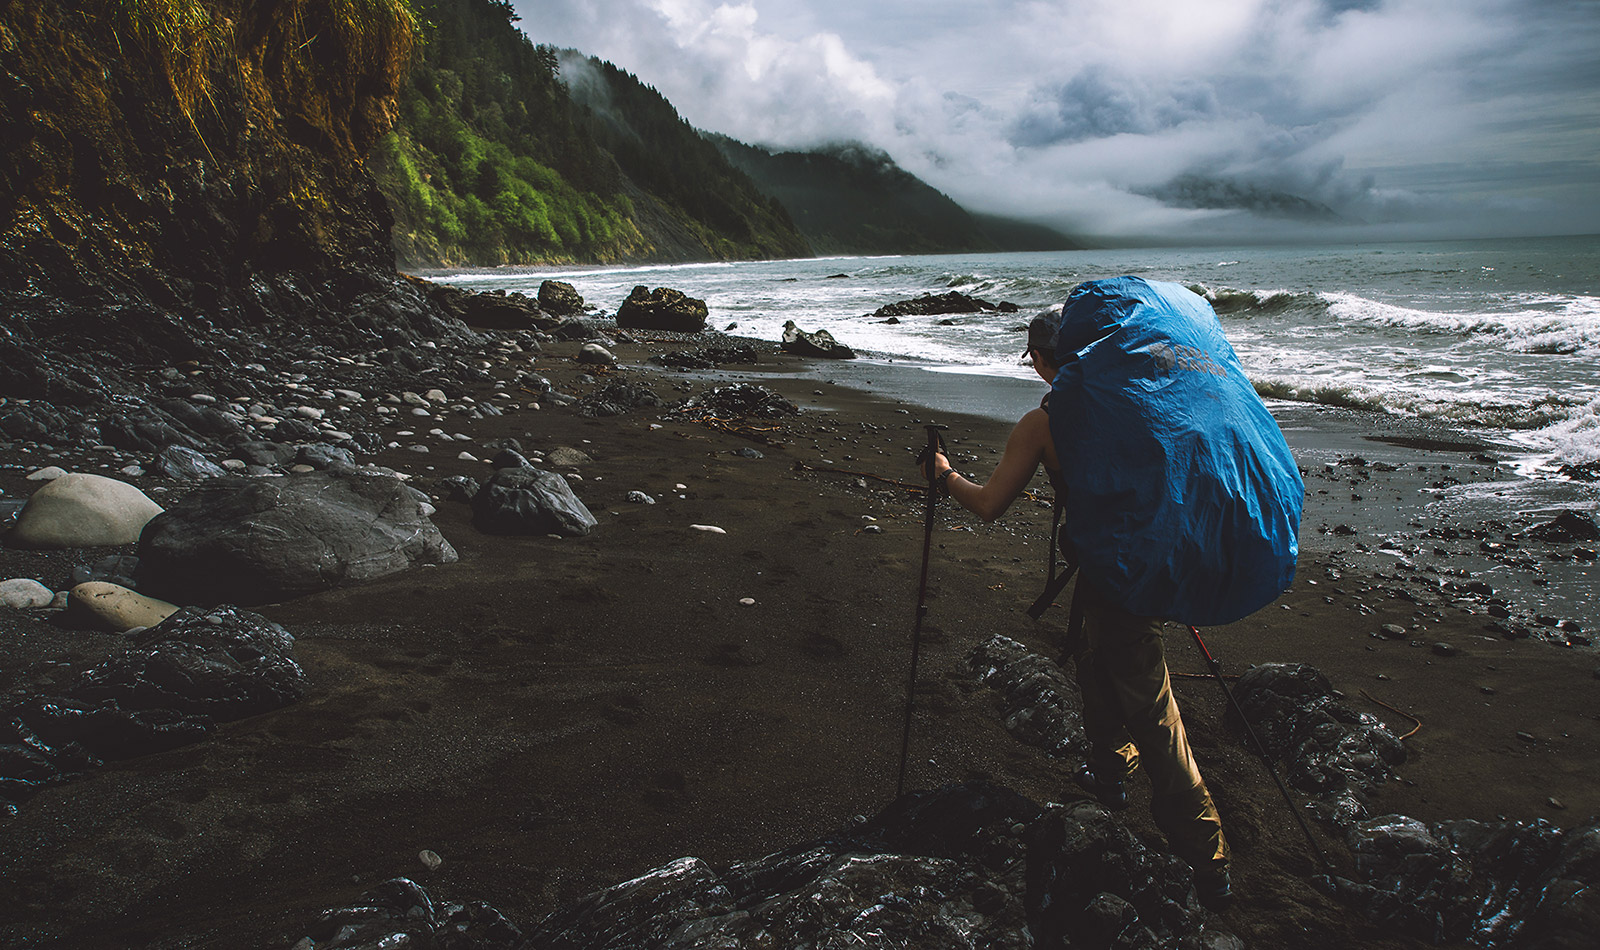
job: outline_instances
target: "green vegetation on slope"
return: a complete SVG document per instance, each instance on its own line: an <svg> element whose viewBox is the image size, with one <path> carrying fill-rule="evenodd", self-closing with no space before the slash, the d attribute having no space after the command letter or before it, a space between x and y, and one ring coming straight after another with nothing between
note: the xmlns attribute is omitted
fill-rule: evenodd
<svg viewBox="0 0 1600 950"><path fill-rule="evenodd" d="M394 132L375 147L369 162L395 217L394 239L398 256L407 263L490 264L633 259L720 259L804 255L809 251L782 211L705 144L663 99L608 64L591 64L611 78L611 94L628 102L627 124L575 105L550 47L536 46L512 24L516 17L505 0L413 0L426 25L419 59L400 97L400 117Z"/></svg>

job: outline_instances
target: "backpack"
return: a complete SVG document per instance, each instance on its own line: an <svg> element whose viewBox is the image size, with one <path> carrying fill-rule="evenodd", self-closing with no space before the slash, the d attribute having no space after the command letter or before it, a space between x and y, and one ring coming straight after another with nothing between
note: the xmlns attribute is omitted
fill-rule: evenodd
<svg viewBox="0 0 1600 950"><path fill-rule="evenodd" d="M1079 284L1063 307L1055 352L1059 369L1045 402L1059 465L1060 542L1085 577L1127 612L1200 626L1224 624L1242 618L1272 601L1293 582L1305 486L1281 431L1245 375L1208 302L1179 284L1124 277Z"/></svg>

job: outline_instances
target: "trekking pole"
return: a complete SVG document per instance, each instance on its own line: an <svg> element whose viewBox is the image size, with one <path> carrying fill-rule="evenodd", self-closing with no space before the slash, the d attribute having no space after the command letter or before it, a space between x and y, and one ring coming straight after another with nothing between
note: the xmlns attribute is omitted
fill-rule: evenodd
<svg viewBox="0 0 1600 950"><path fill-rule="evenodd" d="M1251 726L1249 721L1223 677L1219 663L1212 655L1203 640L1197 627L1189 624L1188 629L1217 682L1222 689L1231 707L1237 714L1257 753L1273 779L1305 837L1322 870L1326 872L1331 869L1330 861L1319 845L1272 761L1272 757Z"/></svg>
<svg viewBox="0 0 1600 950"><path fill-rule="evenodd" d="M922 625L927 611L926 602L932 535L937 495L933 462L933 455L944 447L939 432L944 426L927 424L928 443L918 461L925 462L928 475L928 481L925 512L925 530L922 560L912 644L910 671L907 689L903 733L895 798L902 796L907 766L914 705L914 694L919 656Z"/></svg>

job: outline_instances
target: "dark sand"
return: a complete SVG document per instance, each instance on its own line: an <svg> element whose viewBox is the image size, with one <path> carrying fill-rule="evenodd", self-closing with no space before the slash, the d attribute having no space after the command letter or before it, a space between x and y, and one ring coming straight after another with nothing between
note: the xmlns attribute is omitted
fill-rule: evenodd
<svg viewBox="0 0 1600 950"><path fill-rule="evenodd" d="M945 422L961 469L985 478L1010 428L991 417L1032 406L1043 388L867 365L824 367L776 356L769 366L708 377L640 370L663 397L743 377L786 392L808 411L771 431L738 435L641 411L597 421L555 407L445 426L473 441L379 456L425 489L446 474L487 475L487 464L453 458L509 434L531 448L576 447L593 457L576 489L602 522L588 539L492 538L473 529L465 504L441 500L435 521L460 552L461 562L259 609L294 633L312 691L299 705L221 727L207 742L111 766L41 794L0 825L0 944L9 947L291 947L324 910L393 875L411 876L445 899L487 901L523 927L580 896L686 854L717 862L760 855L824 833L888 804L894 789L923 527L918 498L883 479L913 482L923 420ZM1506 478L1475 449L1367 416L1303 411L1284 426L1311 475L1299 579L1278 604L1204 637L1228 670L1275 660L1317 665L1357 704L1405 733L1414 722L1363 698L1361 690L1421 721L1407 762L1375 808L1430 819L1506 817L1578 825L1600 812L1596 655L1537 638L1509 641L1484 628L1490 618L1440 598L1436 575L1382 567L1378 537L1412 525L1443 465L1460 480ZM987 777L1040 801L1082 798L1065 764L1017 742L1000 726L995 696L961 672L971 647L998 632L1051 652L1066 611L1035 625L1022 612L1041 586L1049 508L1025 498L994 526L940 506L909 788ZM1180 675L1174 688L1235 849L1237 902L1224 921L1252 947L1410 947L1311 889L1307 846L1266 772L1222 724L1223 700L1214 680ZM13 614L0 617L0 690L57 685L116 646L112 635L66 630ZM80 554L0 550L0 577L33 576L59 590ZM875 394L982 394L989 416L961 416ZM556 345L537 364L564 391L581 391L570 345ZM1168 627L1169 663L1181 675L1205 671L1185 630ZM53 460L16 456L0 484L9 497L28 491L20 473ZM1158 843L1138 777L1125 821ZM1325 465L1350 453L1397 464L1394 472ZM1407 641L1376 638L1383 623L1411 627ZM642 362L649 346L621 345L624 363ZM444 858L432 873L417 858L426 848ZM1341 843L1318 829L1337 861L1346 862ZM632 489L655 496L655 506L628 503ZM1451 642L1460 655L1436 656L1436 641ZM1556 586L1588 583L1576 570ZM732 454L752 445L764 459Z"/></svg>

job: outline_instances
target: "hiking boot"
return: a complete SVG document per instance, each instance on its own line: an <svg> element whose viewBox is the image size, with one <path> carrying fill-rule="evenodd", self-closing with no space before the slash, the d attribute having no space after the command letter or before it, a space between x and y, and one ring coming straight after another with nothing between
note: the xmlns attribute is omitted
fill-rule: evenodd
<svg viewBox="0 0 1600 950"><path fill-rule="evenodd" d="M1194 885L1199 903L1206 909L1214 913L1221 914L1231 905L1233 898L1229 870L1225 864L1216 863L1196 869L1194 876Z"/></svg>
<svg viewBox="0 0 1600 950"><path fill-rule="evenodd" d="M1124 780L1121 776L1113 780L1100 780L1089 764L1085 763L1079 769L1075 777L1078 784L1093 795L1103 806L1112 811L1118 811L1127 807L1128 801Z"/></svg>

